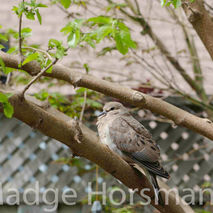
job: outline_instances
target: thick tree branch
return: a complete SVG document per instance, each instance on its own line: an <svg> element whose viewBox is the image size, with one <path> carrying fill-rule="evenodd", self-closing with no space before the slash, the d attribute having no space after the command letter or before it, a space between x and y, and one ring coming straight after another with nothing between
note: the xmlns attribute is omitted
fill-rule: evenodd
<svg viewBox="0 0 213 213"><path fill-rule="evenodd" d="M152 190L146 194L152 198L151 204L162 212L168 213L193 213L192 209L181 202L181 204L176 204L175 198L171 193L169 196L169 205L161 206L154 204L154 194L152 188L150 184L144 175L140 175L130 166L116 154L104 145L100 143L95 133L83 125L80 126L80 137L78 134L78 141L76 138L77 131L75 121L70 120L70 118L64 114L52 108L43 107L41 102L31 97L22 98L21 94L15 94L10 98L10 102L14 108L14 117L24 122L30 126L37 129L46 135L55 139L69 146L74 154L88 159L102 167L106 171L111 174L118 179L128 187L132 189L138 189L139 191L144 188L148 188ZM161 187L166 187L165 184L161 183ZM0 89L1 92L9 92L5 91ZM0 112L2 109L0 106Z"/></svg>
<svg viewBox="0 0 213 213"><path fill-rule="evenodd" d="M205 8L203 2L203 0L197 0L192 2L189 0L185 0L182 5L186 15L189 21L192 25L193 27L196 31L206 48L210 55L213 60L213 22L212 18L209 13Z"/></svg>
<svg viewBox="0 0 213 213"><path fill-rule="evenodd" d="M213 124L210 120L206 119L200 118L162 100L122 86L103 80L97 78L93 76L87 74L83 74L78 72L59 64L53 66L52 73L44 73L45 77L46 76L63 80L75 86L88 88L102 93L106 95L114 97L131 104L140 107L148 109L153 112L164 116L172 120L175 124L183 126L203 135L212 140L213 140ZM3 60L6 66L18 69L18 56L13 56L0 51L0 56ZM21 68L33 76L40 72L41 68L37 62L30 62Z"/></svg>

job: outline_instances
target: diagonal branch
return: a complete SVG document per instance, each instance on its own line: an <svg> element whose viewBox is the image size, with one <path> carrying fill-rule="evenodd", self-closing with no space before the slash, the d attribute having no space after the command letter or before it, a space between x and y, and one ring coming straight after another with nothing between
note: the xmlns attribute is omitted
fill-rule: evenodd
<svg viewBox="0 0 213 213"><path fill-rule="evenodd" d="M173 57L167 48L157 35L154 33L150 25L149 24L142 15L141 12L138 17L138 14L132 15L128 12L122 8L121 7L120 11L129 18L134 21L141 25L144 31L144 33L148 34L160 51L168 60L179 73L183 78L196 93L199 94L201 93L201 89L199 85L199 84L196 83L188 74L175 57ZM112 2L111 0L107 0L108 2ZM131 11L134 13L134 10Z"/></svg>
<svg viewBox="0 0 213 213"><path fill-rule="evenodd" d="M35 84L35 80L36 81L50 68L55 64L57 63L58 59L56 58L52 61L54 62L51 62L48 66L44 68L30 81L24 88L22 92L22 97L23 97L25 93L34 82Z"/></svg>
<svg viewBox="0 0 213 213"><path fill-rule="evenodd" d="M99 79L94 76L87 74L83 74L78 72L59 64L53 66L52 73L44 73L44 75L50 77L55 78L66 81L76 87L84 87L104 94L112 97L117 98L124 102L140 107L148 109L153 112L164 116L172 120L175 124L183 126L203 135L213 140L213 124L210 120L206 119L200 118L181 109L162 100L142 93L128 88L114 83ZM18 56L14 56L0 51L0 56L4 62L7 67L15 68L18 69ZM23 66L22 69L32 75L35 75L41 71L40 67L37 62L33 61Z"/></svg>
<svg viewBox="0 0 213 213"><path fill-rule="evenodd" d="M41 107L43 103L31 97L27 97L23 100L21 95L16 93L9 100L14 108L14 117L37 129L44 134L61 142L69 146L74 154L88 159L97 164L128 187L132 189L136 189L140 192L144 188L149 189L146 194L151 198L151 204L163 213L193 213L192 209L188 206L182 203L176 203L176 200L170 192L169 195L169 205L160 206L154 203L154 193L149 182L144 175L139 175L132 167L104 145L99 142L95 132L94 132L83 125L80 126L81 130L81 137L79 138L80 144L76 138L77 131L76 129L75 122L70 121L70 117L52 108ZM161 183L161 188L167 188L165 184ZM0 90L2 92L9 92L4 90ZM15 91L9 91L13 93ZM1 107L0 111L2 111Z"/></svg>
<svg viewBox="0 0 213 213"><path fill-rule="evenodd" d="M202 0L197 0L192 2L189 0L184 0L182 4L182 6L187 17L189 21L192 25L195 30L205 46L211 57L213 60L213 21L211 16L204 6L204 1Z"/></svg>

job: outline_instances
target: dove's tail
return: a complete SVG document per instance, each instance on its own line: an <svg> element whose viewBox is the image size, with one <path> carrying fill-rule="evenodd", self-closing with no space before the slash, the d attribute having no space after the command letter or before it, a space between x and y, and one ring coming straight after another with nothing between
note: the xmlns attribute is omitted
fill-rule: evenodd
<svg viewBox="0 0 213 213"><path fill-rule="evenodd" d="M156 175L152 173L150 173L151 179L153 186L154 192L158 202L160 205L164 205L164 202L162 198L162 196L160 190L159 192L160 188L157 181Z"/></svg>

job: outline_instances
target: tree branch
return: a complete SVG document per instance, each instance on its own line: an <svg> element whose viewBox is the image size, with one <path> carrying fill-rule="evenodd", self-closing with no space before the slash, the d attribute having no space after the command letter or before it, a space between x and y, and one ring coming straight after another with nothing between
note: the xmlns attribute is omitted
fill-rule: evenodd
<svg viewBox="0 0 213 213"><path fill-rule="evenodd" d="M26 97L24 100L20 94L14 94L9 101L13 105L14 109L14 117L22 121L32 127L37 129L41 132L48 136L57 140L69 146L74 154L88 159L97 164L109 173L119 180L128 187L132 189L138 189L139 191L145 187L151 190L146 194L151 197L151 204L155 207L162 212L169 213L193 213L192 209L181 202L181 204L176 204L174 196L171 194L169 194L169 205L160 206L154 203L154 193L151 186L149 182L144 175L139 175L129 164L119 157L116 153L112 152L109 148L99 142L97 137L95 133L83 125L80 126L81 132L81 136L76 139L76 134L78 134L74 121L69 119L71 118L53 108L47 108L42 107L42 102L37 100L32 97ZM166 188L165 184L161 183L161 187ZM0 89L1 92L9 92L2 90ZM13 93L15 91L8 91ZM0 106L0 112L2 109Z"/></svg>
<svg viewBox="0 0 213 213"><path fill-rule="evenodd" d="M18 48L20 60L21 67L22 65L23 58L22 47L22 38L23 40L21 32L22 30L22 19L23 13L22 11L19 18L19 22L18 35L18 40L19 44ZM22 0L23 8L24 6L24 4L25 0Z"/></svg>
<svg viewBox="0 0 213 213"><path fill-rule="evenodd" d="M185 0L184 2L183 0L182 6L189 21L192 25L193 27L196 31L206 48L210 55L213 60L213 21L209 13L205 8L203 2L203 0L197 0L192 2L189 0Z"/></svg>
<svg viewBox="0 0 213 213"><path fill-rule="evenodd" d="M191 78L175 57L173 57L162 41L160 39L153 31L150 25L149 24L141 14L138 16L137 14L133 15L132 15L125 10L121 8L120 7L120 11L129 18L134 21L138 23L143 29L144 33L148 34L151 39L152 39L154 43L159 49L162 54L165 55L165 56L171 64L179 73L183 78L189 85L192 89L196 91L196 92L200 90L200 88L198 84ZM112 1L111 0L107 0L107 1L112 3ZM131 11L134 12L134 10Z"/></svg>
<svg viewBox="0 0 213 213"><path fill-rule="evenodd" d="M45 72L55 64L56 64L58 60L56 57L53 62L48 65L48 66L44 68L30 81L24 88L22 92L22 96L23 98L25 93L33 83L35 83L35 81L39 79Z"/></svg>
<svg viewBox="0 0 213 213"><path fill-rule="evenodd" d="M210 120L206 119L200 118L162 100L142 93L128 88L123 86L100 79L88 74L82 74L78 72L59 64L53 66L53 69L51 73L44 73L44 76L46 76L63 80L71 84L75 87L83 87L97 91L109 96L120 99L122 101L140 107L148 109L153 112L164 116L172 120L175 124L183 126L192 130L212 140L213 140L213 124ZM14 56L0 51L0 56L4 62L7 67L15 68L18 69L18 56ZM22 69L32 75L35 75L39 73L41 69L38 63L34 61L23 66Z"/></svg>

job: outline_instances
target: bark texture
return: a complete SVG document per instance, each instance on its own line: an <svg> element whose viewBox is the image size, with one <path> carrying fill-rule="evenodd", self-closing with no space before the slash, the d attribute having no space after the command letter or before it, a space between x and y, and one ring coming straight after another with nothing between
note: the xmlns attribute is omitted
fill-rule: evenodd
<svg viewBox="0 0 213 213"><path fill-rule="evenodd" d="M152 198L151 204L161 212L168 213L190 213L194 211L191 208L183 203L177 204L175 198L171 193L169 196L169 205L161 206L154 204L154 194L151 186L145 176L139 174L122 159L99 141L95 133L83 125L81 125L64 114L54 109L31 97L23 98L22 94L17 94L13 91L9 91L15 94L9 99L14 108L14 117L22 121L32 127L38 130L44 134L57 140L69 146L73 153L78 156L84 157L97 164L109 173L115 177L128 187L132 189L138 189L139 191L144 188L149 188L150 192L146 194ZM165 184L161 182L160 186L164 188L168 188ZM5 92L5 89L0 89L0 92ZM0 111L2 111L1 104L0 106Z"/></svg>
<svg viewBox="0 0 213 213"><path fill-rule="evenodd" d="M59 64L58 64L53 67L52 73L45 73L44 75L46 76L63 80L71 84L75 87L85 87L112 97L120 99L124 102L132 104L132 105L148 109L151 111L164 116L172 120L176 125L180 125L190 129L212 140L213 140L213 122L207 119L200 118L181 109L162 100L158 98L155 98L137 91L128 88L120 85L103 80L97 78L91 75L85 74L80 73L64 66ZM6 66L18 69L18 62L19 64L18 56L13 56L0 51L0 56L3 60ZM30 62L21 68L32 75L36 75L41 70L39 64L35 62Z"/></svg>
<svg viewBox="0 0 213 213"><path fill-rule="evenodd" d="M183 8L187 17L187 18L192 25L195 30L199 36L205 46L211 57L213 60L213 19L207 10L205 9L203 0L196 0L192 2L189 1L191 0L185 0L182 5Z"/></svg>

